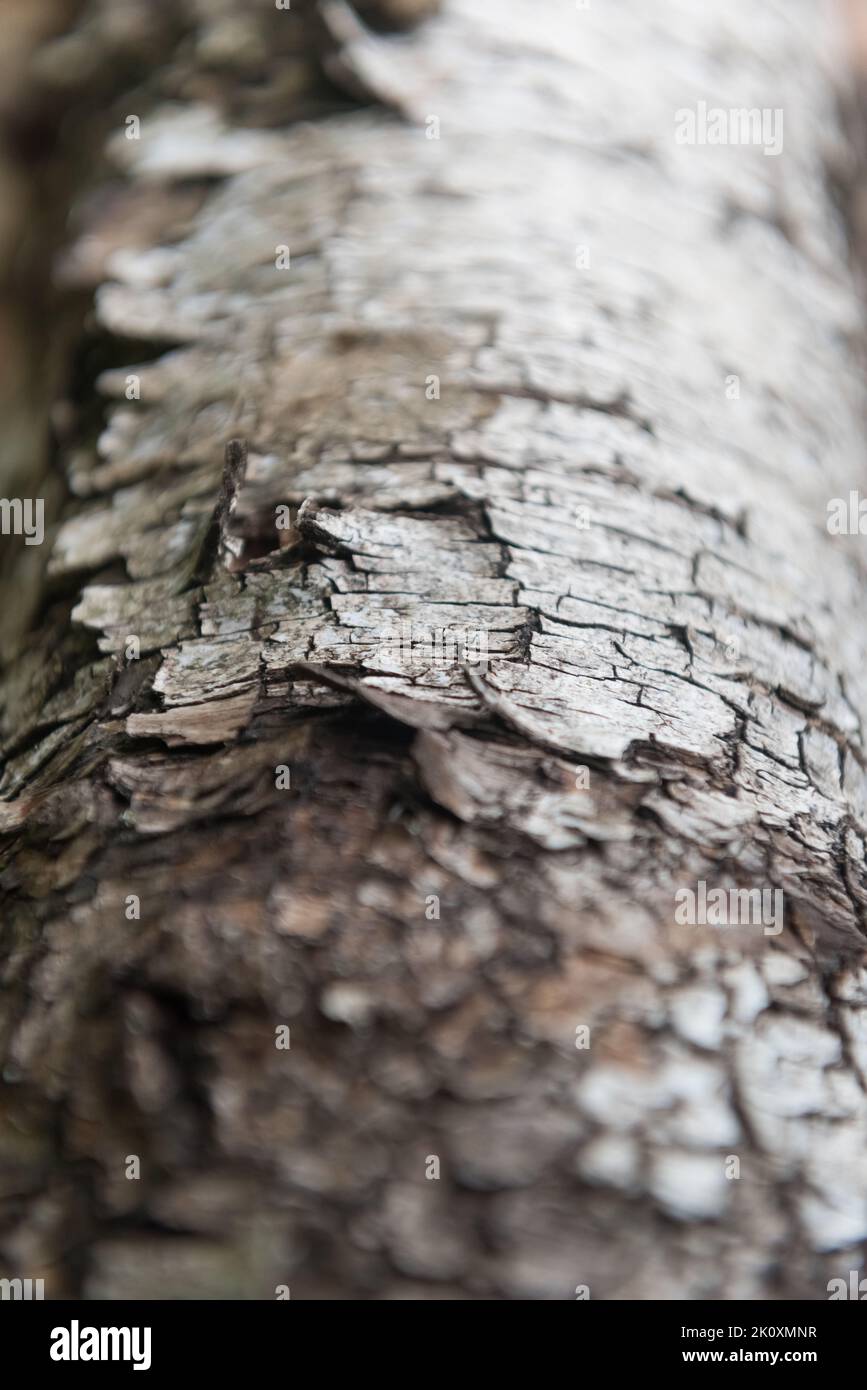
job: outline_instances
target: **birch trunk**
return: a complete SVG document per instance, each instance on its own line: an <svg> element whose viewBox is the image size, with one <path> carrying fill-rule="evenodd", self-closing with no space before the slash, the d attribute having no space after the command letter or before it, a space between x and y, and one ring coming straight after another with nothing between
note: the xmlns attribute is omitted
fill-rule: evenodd
<svg viewBox="0 0 867 1390"><path fill-rule="evenodd" d="M835 10L810 3L711 6L451 0L444 13L402 37L365 35L345 5L315 8L328 74L377 106L270 128L212 104L206 79L182 81L127 140L122 109L109 149L126 182L86 210L62 268L68 284L96 282L97 341L115 356L96 384L108 402L97 436L85 414L63 451L71 498L52 541L41 614L11 663L4 691L2 1100L3 1272L45 1277L50 1293L93 1298L345 1298L646 1299L827 1298L827 1280L861 1267L867 1231L867 908L863 540L828 533L827 503L864 485L861 314L835 187L850 174L834 81L846 64ZM783 151L756 144L678 144L676 112L707 107L783 111ZM229 8L188 19L200 53L282 43L297 15L245 10L232 45ZM762 917L744 925L682 923L684 892L765 891Z"/></svg>

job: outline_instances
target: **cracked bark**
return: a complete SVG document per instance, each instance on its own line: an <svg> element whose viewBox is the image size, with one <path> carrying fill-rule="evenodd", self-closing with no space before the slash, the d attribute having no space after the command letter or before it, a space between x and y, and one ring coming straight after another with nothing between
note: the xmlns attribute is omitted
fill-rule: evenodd
<svg viewBox="0 0 867 1390"><path fill-rule="evenodd" d="M219 103L202 73L161 91L136 140L109 144L125 178L109 207L94 198L64 263L67 280L94 285L97 332L119 352L97 383L109 403L97 439L83 421L62 451L71 497L53 541L40 622L21 643L3 686L1 1260L58 1293L98 1297L269 1297L284 1283L296 1298L572 1298L577 1284L601 1298L825 1298L827 1279L861 1266L867 1231L867 1053L863 553L825 528L826 501L863 483L862 326L843 227L828 184L850 158L828 72L843 67L834 16L804 3L718 11L682 3L570 12L562 5L453 0L443 15L400 39L365 36L344 6L318 7L328 72L384 106L291 125ZM785 109L785 151L675 145L672 113L699 100ZM674 895L702 879L712 886L784 891L784 931L680 926ZM394 649L404 623L415 633L485 631L489 658L483 670ZM184 10L197 54L231 51L223 6L206 19ZM244 16L248 45L279 32L264 5ZM122 355L129 340L154 347L138 365Z"/></svg>

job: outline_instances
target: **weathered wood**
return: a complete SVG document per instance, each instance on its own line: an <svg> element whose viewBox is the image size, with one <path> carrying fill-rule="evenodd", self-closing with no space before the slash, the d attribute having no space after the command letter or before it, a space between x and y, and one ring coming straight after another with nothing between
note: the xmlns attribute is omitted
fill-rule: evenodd
<svg viewBox="0 0 867 1390"><path fill-rule="evenodd" d="M828 72L844 66L834 16L810 4L706 6L452 0L444 14L399 40L360 35L346 6L320 7L329 72L387 107L263 130L207 103L204 85L143 119L140 141L113 140L130 204L162 208L142 236L94 210L66 265L97 279L96 318L105 336L154 342L156 360L116 363L97 383L111 403L97 443L80 437L65 456L73 497L53 545L45 620L22 645L4 692L2 1118L5 1264L82 1297L291 1296L571 1298L579 1284L599 1298L825 1298L827 1279L860 1267L867 1234L867 1064L863 548L825 528L826 502L864 483L860 308L828 174L850 158ZM698 102L785 112L785 150L676 144L674 112ZM781 927L682 925L677 894L704 882L711 888L783 891ZM220 180L179 230L175 197L195 176ZM221 480L228 441L245 441L247 465Z"/></svg>

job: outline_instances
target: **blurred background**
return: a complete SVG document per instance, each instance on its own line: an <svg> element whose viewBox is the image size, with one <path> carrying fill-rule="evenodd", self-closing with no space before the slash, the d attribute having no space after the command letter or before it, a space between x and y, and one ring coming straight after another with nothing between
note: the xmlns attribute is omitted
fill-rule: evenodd
<svg viewBox="0 0 867 1390"><path fill-rule="evenodd" d="M101 427L101 404L93 383L105 368L159 355L159 346L119 342L91 329L88 308L114 248L152 245L156 229L166 243L182 237L208 191L209 179L176 180L142 190L123 179L122 160L108 161L105 145L113 133L122 141L126 119L167 102L204 102L238 127L275 128L373 101L357 69L341 60L340 46L353 39L353 10L374 30L393 31L418 21L438 8L438 0L361 0L351 9L340 0L291 0L292 23L285 23L286 0L0 0L0 496L43 496L48 526L67 490L57 453L74 443L92 443ZM0 661L31 621L50 547L27 547L12 535L0 555L0 587L16 601L0 605Z"/></svg>

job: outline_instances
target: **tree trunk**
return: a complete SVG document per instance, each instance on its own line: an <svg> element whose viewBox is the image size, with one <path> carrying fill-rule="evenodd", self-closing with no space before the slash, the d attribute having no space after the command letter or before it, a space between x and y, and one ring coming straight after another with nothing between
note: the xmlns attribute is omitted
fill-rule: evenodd
<svg viewBox="0 0 867 1390"><path fill-rule="evenodd" d="M852 163L830 74L845 66L835 12L812 3L573 7L556 0L451 0L443 14L400 38L366 35L343 4L316 7L329 75L380 106L264 129L189 80L127 140L123 110L110 149L127 179L109 201L92 200L62 267L68 284L94 280L106 419L84 410L63 456L72 497L53 541L41 616L11 665L4 691L2 1100L3 1272L45 1277L51 1295L102 1297L363 1298L817 1298L862 1261L867 1232L867 909L863 548L827 527L827 503L863 485L862 322L838 198ZM699 105L784 112L784 144L678 144L678 113ZM239 20L251 46L299 20L263 5ZM689 925L685 906L723 889L728 918Z"/></svg>

